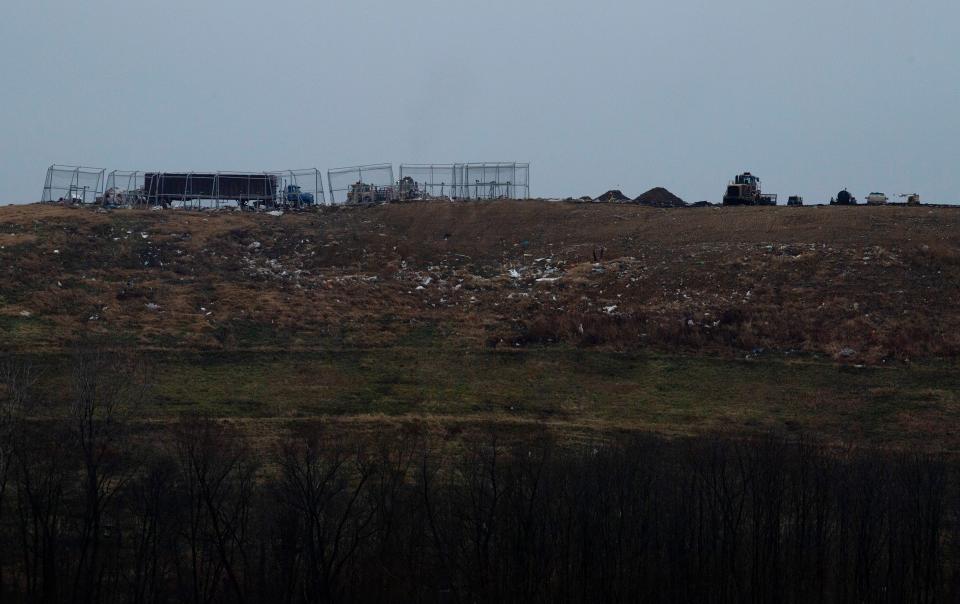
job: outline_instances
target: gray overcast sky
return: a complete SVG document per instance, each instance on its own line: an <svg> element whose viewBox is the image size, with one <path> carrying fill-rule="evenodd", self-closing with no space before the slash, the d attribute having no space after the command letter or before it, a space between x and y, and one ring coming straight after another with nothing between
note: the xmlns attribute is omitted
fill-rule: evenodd
<svg viewBox="0 0 960 604"><path fill-rule="evenodd" d="M77 163L112 169L260 170L308 167L328 168L373 162L531 161L532 192L539 196L595 195L614 187L634 196L653 186L665 186L687 200L719 200L727 180L742 169L761 175L768 192L804 194L808 201L825 200L846 185L860 198L870 191L920 192L924 201L960 201L960 4L955 0L817 0L523 1L271 1L6 0L0 24L0 203L36 201L40 196L45 169L50 163Z"/></svg>

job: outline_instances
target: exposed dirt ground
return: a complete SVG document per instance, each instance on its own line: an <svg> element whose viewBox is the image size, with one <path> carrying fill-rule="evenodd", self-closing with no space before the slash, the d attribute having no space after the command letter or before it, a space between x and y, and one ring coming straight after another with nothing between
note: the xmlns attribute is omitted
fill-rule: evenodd
<svg viewBox="0 0 960 604"><path fill-rule="evenodd" d="M420 203L271 216L232 212L96 210L37 205L0 207L0 330L9 350L60 350L84 332L109 334L146 348L169 350L278 350L394 346L428 334L452 346L479 349L561 344L612 350L731 356L814 355L851 363L875 364L954 356L960 351L960 314L955 311L960 285L960 209L891 207L711 208L663 209L607 204L500 201L460 203Z"/></svg>

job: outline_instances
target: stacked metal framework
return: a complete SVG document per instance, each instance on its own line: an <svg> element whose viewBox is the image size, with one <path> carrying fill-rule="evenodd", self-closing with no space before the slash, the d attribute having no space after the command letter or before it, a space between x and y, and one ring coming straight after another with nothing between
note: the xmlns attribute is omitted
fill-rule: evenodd
<svg viewBox="0 0 960 604"><path fill-rule="evenodd" d="M274 171L269 173L277 177L278 185L283 196L284 205L299 207L319 204L326 205L326 196L320 171L314 168L307 169Z"/></svg>
<svg viewBox="0 0 960 604"><path fill-rule="evenodd" d="M107 189L103 200L114 205L173 205L198 208L208 206L218 207L231 204L245 205L249 204L273 207L301 207L325 203L325 195L319 170L314 169L272 171L259 173L225 172L152 172L115 170L107 177Z"/></svg>
<svg viewBox="0 0 960 604"><path fill-rule="evenodd" d="M414 181L421 195L428 198L447 197L455 198L457 189L457 164L401 164L400 169L400 179L410 178Z"/></svg>
<svg viewBox="0 0 960 604"><path fill-rule="evenodd" d="M108 174L104 199L106 203L114 205L127 205L136 206L147 204L144 192L144 172L140 171L113 170Z"/></svg>
<svg viewBox="0 0 960 604"><path fill-rule="evenodd" d="M458 177L457 197L463 199L529 198L529 163L473 163L459 164L455 171Z"/></svg>
<svg viewBox="0 0 960 604"><path fill-rule="evenodd" d="M334 204L343 204L349 201L352 190L359 188L389 189L395 186L393 164L383 163L333 169L328 171L327 183L329 188L330 202Z"/></svg>
<svg viewBox="0 0 960 604"><path fill-rule="evenodd" d="M433 164L405 164L400 166L400 178L410 177L425 196L432 197L446 196L456 199L530 198L529 179L530 163L502 162L484 162L478 163Z"/></svg>
<svg viewBox="0 0 960 604"><path fill-rule="evenodd" d="M41 201L46 202L66 201L73 203L93 203L103 196L105 180L105 169L81 166L53 165L49 166L47 171Z"/></svg>
<svg viewBox="0 0 960 604"><path fill-rule="evenodd" d="M106 177L103 169L75 166L54 165L48 168L42 201L100 202L118 206L136 206L157 205L197 208L230 205L268 207L302 207L330 203L399 201L438 198L469 199L530 198L530 163L484 162L479 163L425 164L404 164L400 166L399 181L394 179L393 165L388 163L340 168L328 171L326 192L318 169L253 172L153 172L114 170Z"/></svg>

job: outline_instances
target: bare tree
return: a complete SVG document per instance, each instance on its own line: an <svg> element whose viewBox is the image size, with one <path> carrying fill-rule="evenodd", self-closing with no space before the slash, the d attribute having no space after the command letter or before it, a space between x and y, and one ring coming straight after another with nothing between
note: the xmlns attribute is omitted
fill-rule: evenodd
<svg viewBox="0 0 960 604"><path fill-rule="evenodd" d="M22 431L22 423L26 411L33 401L39 373L28 359L21 357L10 357L0 360L0 526L4 526L4 516L8 482L16 448L16 439ZM0 549L0 599L4 592L5 578L3 573L6 561L4 553Z"/></svg>
<svg viewBox="0 0 960 604"><path fill-rule="evenodd" d="M74 580L74 592L76 601L93 602L98 600L103 578L101 552L105 509L134 470L135 465L130 462L131 444L127 438L127 420L145 399L149 383L146 363L139 357L125 351L112 351L95 342L83 341L75 350L73 356L69 425L73 444L77 447L83 467L81 486L82 510L79 549Z"/></svg>
<svg viewBox="0 0 960 604"><path fill-rule="evenodd" d="M8 357L0 361L0 413L0 518L2 518L4 498L10 467L13 459L15 438L19 432L25 412L33 400L35 389L38 379L38 372L30 361L24 358Z"/></svg>
<svg viewBox="0 0 960 604"><path fill-rule="evenodd" d="M190 590L193 602L209 602L217 596L224 577L233 602L245 602L248 598L248 579L250 567L248 552L252 539L251 514L255 497L259 494L256 484L256 463L249 449L241 438L222 423L208 418L187 418L177 427L176 446L186 511L186 538L189 549Z"/></svg>
<svg viewBox="0 0 960 604"><path fill-rule="evenodd" d="M303 599L312 602L338 601L343 585L343 576L362 544L372 535L375 507L369 500L368 484L376 472L376 466L362 448L350 449L338 446L325 450L315 436L308 436L302 442L284 447L277 459L280 470L278 489L280 503L301 517L300 535L302 552Z"/></svg>

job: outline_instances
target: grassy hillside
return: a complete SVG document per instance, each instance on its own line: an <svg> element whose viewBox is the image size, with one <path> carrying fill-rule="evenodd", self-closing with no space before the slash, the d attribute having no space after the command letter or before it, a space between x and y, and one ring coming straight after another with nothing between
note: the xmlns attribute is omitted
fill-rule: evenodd
<svg viewBox="0 0 960 604"><path fill-rule="evenodd" d="M34 356L45 367L50 397L55 400L66 354L77 339L92 336L148 352L157 367L150 418L195 411L260 421L301 421L312 418L359 423L427 421L455 430L457 424L491 420L520 425L545 425L585 437L614 430L652 430L674 435L718 430L808 432L836 441L955 449L960 443L949 427L960 413L954 363L960 347L960 315L955 311L960 285L960 211L951 208L857 207L651 209L626 205L499 201L468 203L423 203L269 216L227 212L105 211L37 205L0 207L0 333L8 351Z"/></svg>

